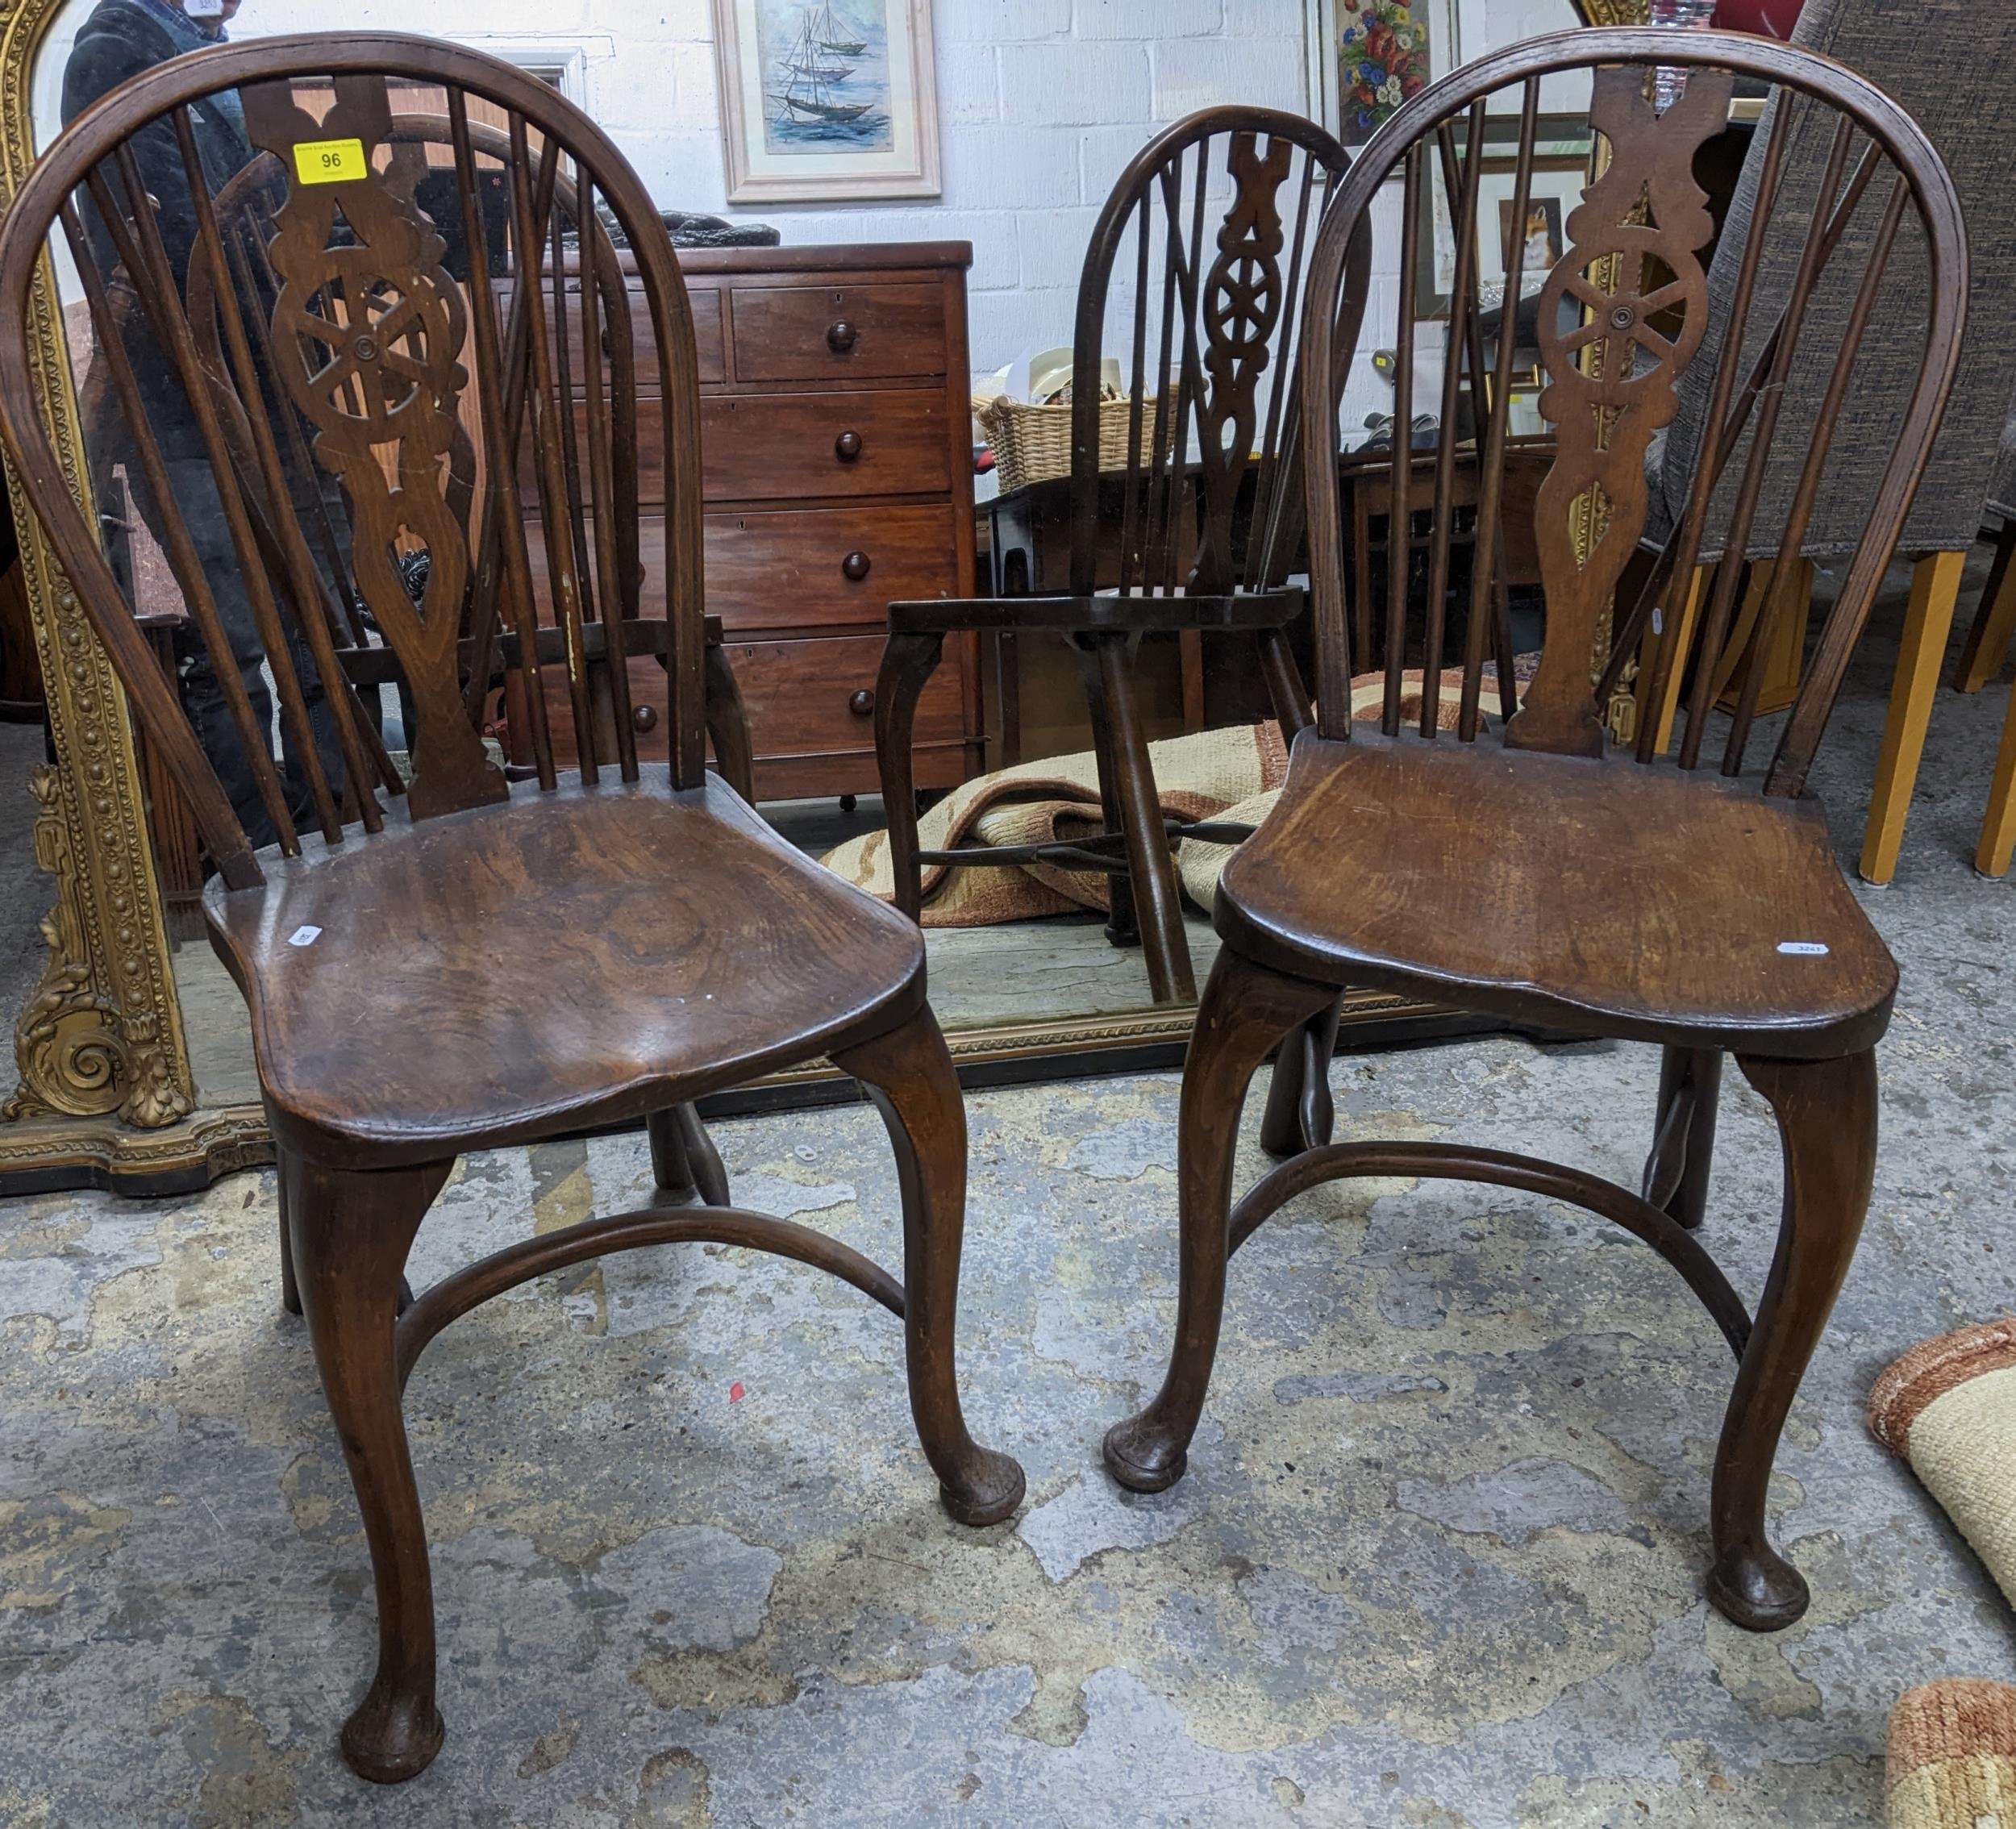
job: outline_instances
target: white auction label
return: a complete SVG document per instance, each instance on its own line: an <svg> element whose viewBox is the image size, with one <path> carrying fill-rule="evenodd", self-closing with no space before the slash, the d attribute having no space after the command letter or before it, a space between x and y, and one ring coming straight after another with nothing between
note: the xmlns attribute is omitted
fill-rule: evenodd
<svg viewBox="0 0 2016 1829"><path fill-rule="evenodd" d="M1812 956L1826 956L1831 950L1826 944L1814 941L1786 940L1777 943L1776 952L1784 955Z"/></svg>
<svg viewBox="0 0 2016 1829"><path fill-rule="evenodd" d="M297 928L289 937L288 944L295 947L306 947L312 944L320 935L323 931L319 926L304 925Z"/></svg>

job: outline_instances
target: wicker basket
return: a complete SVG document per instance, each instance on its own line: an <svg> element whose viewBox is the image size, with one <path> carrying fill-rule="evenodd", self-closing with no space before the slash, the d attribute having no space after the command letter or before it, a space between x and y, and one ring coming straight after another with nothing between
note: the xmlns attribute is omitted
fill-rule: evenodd
<svg viewBox="0 0 2016 1829"><path fill-rule="evenodd" d="M1070 405L1034 405L1000 397L974 404L975 415L988 438L996 460L1000 486L1004 494L1031 483L1068 476L1071 470L1073 408ZM1125 469L1128 465L1127 439L1133 403L1123 398L1100 403L1099 467L1102 471ZM1139 453L1141 467L1147 468L1155 429L1156 400L1152 396L1143 400ZM1174 446L1176 430L1173 413L1162 429L1164 455Z"/></svg>

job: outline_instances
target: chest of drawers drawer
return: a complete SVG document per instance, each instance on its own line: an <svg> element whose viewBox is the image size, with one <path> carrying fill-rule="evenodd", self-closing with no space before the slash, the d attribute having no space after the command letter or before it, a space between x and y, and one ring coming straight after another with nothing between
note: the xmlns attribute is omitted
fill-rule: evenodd
<svg viewBox="0 0 2016 1829"><path fill-rule="evenodd" d="M706 519L706 568L709 602L731 634L751 629L872 627L881 621L889 601L952 595L955 537L951 510L943 506L892 506L708 514Z"/></svg>
<svg viewBox="0 0 2016 1829"><path fill-rule="evenodd" d="M742 382L799 381L835 385L866 379L935 378L946 373L947 340L942 288L931 284L897 284L833 287L736 285L731 293L736 379Z"/></svg>
<svg viewBox="0 0 2016 1829"><path fill-rule="evenodd" d="M852 635L824 639L729 642L725 649L743 700L758 767L758 795L779 790L779 778L803 780L809 792L821 773L834 777L835 792L874 791L873 717L876 679L884 644L880 635ZM964 777L960 752L965 739L964 680L960 658L951 653L919 699L914 731L921 784L948 785ZM627 663L639 761L666 760L666 673L655 659L634 656ZM567 683L563 669L542 669L541 687L561 767L574 760ZM773 772L766 790L764 764L773 760L790 761L793 769Z"/></svg>
<svg viewBox="0 0 2016 1829"><path fill-rule="evenodd" d="M698 379L702 385L723 383L727 377L723 293L710 287L689 287L688 299L694 326ZM627 295L634 327L631 346L636 386L643 394L656 395L662 385L656 339L650 334L647 302L640 285L631 283ZM577 395L585 387L586 373L583 365L583 325L578 285L571 281L567 288L565 338L569 377ZM500 330L513 303L510 287L500 285L498 292ZM545 302L549 350L559 343L559 331L548 298ZM606 356L610 346L605 332L602 340Z"/></svg>
<svg viewBox="0 0 2016 1829"><path fill-rule="evenodd" d="M703 494L707 502L944 494L952 485L943 390L906 390L709 396L700 402ZM664 407L661 399L649 396L637 401L638 497L647 510L664 501ZM519 490L527 511L537 511L540 500L534 449L529 440L520 447ZM581 475L589 476L585 406L575 409Z"/></svg>
<svg viewBox="0 0 2016 1829"><path fill-rule="evenodd" d="M972 257L965 244L686 251L681 255L698 355L706 610L723 619L729 658L749 716L759 798L875 791L872 694L891 600L958 594L973 577L973 522L964 273ZM662 618L666 607L664 405L639 281L627 277L637 366L636 443L642 615ZM915 764L919 785L951 786L977 770L984 749L974 643L953 640L918 714ZM643 753L664 756L664 675L656 661L630 663ZM535 594L543 619L552 619L539 490L527 447L520 473ZM579 292L571 294L564 331L577 395L585 382ZM570 760L564 674L544 678L563 767ZM585 402L576 399L582 488L589 484ZM598 567L591 526L585 563Z"/></svg>
<svg viewBox="0 0 2016 1829"><path fill-rule="evenodd" d="M713 396L702 402L703 488L708 502L806 498L852 498L943 494L952 487L945 395L943 389Z"/></svg>

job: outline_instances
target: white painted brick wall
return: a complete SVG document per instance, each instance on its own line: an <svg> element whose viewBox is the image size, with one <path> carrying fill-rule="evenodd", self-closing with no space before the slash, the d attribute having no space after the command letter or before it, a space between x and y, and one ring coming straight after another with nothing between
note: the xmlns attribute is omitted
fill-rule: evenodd
<svg viewBox="0 0 2016 1829"><path fill-rule="evenodd" d="M710 0L437 0L417 15L410 0L244 0L234 36L289 30L426 29L481 46L487 40L582 40L587 52L588 102L664 206L756 216L778 225L787 244L944 238L973 241L971 347L976 367L991 369L1023 351L1069 341L1077 281L1089 223L1123 165L1158 127L1198 106L1235 99L1303 112L1307 106L1302 0L936 0L935 12L943 198L869 206L774 206L744 213L726 210Z"/></svg>
<svg viewBox="0 0 2016 1829"><path fill-rule="evenodd" d="M777 224L788 244L948 239L972 241L976 259L969 278L971 353L977 369L994 369L1022 352L1069 342L1077 283L1089 223L1121 169L1157 127L1198 106L1236 100L1302 112L1308 108L1303 0L935 0L943 198L867 206L775 206L752 213ZM410 0L245 0L233 27L238 39L285 31L426 30L481 47L579 45L585 56L588 102L662 206L727 213L710 0L438 0L418 9ZM74 0L52 31L34 85L39 131L52 131L62 60L89 4ZM1391 398L1361 360L1347 390L1344 425L1351 430ZM1389 326L1398 274L1389 267L1374 292L1376 313ZM1379 246L1391 249L1393 224L1381 222Z"/></svg>

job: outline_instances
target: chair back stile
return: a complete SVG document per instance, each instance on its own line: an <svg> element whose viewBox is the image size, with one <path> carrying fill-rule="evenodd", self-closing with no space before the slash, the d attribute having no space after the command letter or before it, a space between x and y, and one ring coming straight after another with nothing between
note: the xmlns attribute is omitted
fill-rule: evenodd
<svg viewBox="0 0 2016 1829"><path fill-rule="evenodd" d="M1405 665L1419 660L1422 739L1435 740L1445 656L1462 669L1457 740L1477 738L1485 658L1497 659L1506 746L1596 756L1606 747L1599 709L1651 630L1671 627L1694 571L1710 497L1727 472L1736 483L1731 518L1747 540L1767 467L1793 465L1798 477L1778 542L1784 572L1798 554L1879 287L1905 235L1923 261L1923 353L1856 549L1765 774L1766 793L1799 794L1922 471L1959 356L1968 278L1964 234L1954 186L1922 132L1876 86L1837 63L1789 46L1724 33L1589 29L1531 40L1464 66L1400 109L1360 154L1314 238L1300 356L1303 398L1325 402L1303 422L1320 733L1336 741L1352 736L1351 680L1371 606L1351 602L1335 465L1337 407L1353 352L1368 342L1393 346L1396 439L1413 418L1417 327L1408 302L1390 338L1368 315L1362 281L1373 198L1388 178L1399 177L1402 272L1412 275L1439 183L1454 269L1434 464L1435 494L1418 637L1409 626L1410 541L1390 539L1381 725L1389 736L1400 731ZM1706 253L1714 229L1693 169L1695 152L1723 127L1737 74L1774 82L1757 205L1716 354L1709 417L1720 435L1637 602L1610 623L1619 581L1645 522L1647 451L1676 411L1676 382L1710 331ZM1526 300L1544 385L1536 403L1556 445L1535 505L1534 540L1545 597L1545 634L1535 673L1514 710L1507 673L1503 476ZM1565 201L1544 269L1529 266L1542 79L1586 69L1598 155L1579 201ZM1754 281L1787 140L1832 119L1826 173L1799 236L1798 273L1774 321L1750 324ZM1739 567L1724 566L1705 606L1680 765L1700 765L1714 710L1713 681L1766 652L1785 593L1747 629L1732 615ZM1452 575L1453 479L1459 459L1480 468L1477 542L1466 594ZM1764 668L1751 665L1716 758L1724 774L1743 772ZM1823 365L1822 411L1798 427L1780 422L1786 378L1798 361ZM1510 185L1499 260L1486 262L1481 194L1488 146ZM1801 338L1811 306L1823 294L1848 302L1839 344ZM1393 464L1390 526L1409 526L1409 465ZM1485 348L1483 286L1502 277L1496 349ZM1680 90L1662 110L1654 72L1677 75ZM1641 730L1636 760L1654 760L1649 723ZM1512 148L1493 134L1517 110ZM1669 667L1676 643L1662 642L1655 665ZM1467 611L1460 644L1446 625Z"/></svg>
<svg viewBox="0 0 2016 1829"><path fill-rule="evenodd" d="M1098 572L1101 477L1123 487L1118 585L1123 594L1221 596L1279 585L1300 532L1295 359L1305 274L1317 224L1348 166L1348 156L1331 135L1306 119L1265 109L1231 106L1193 116L1160 134L1137 154L1110 191L1089 240L1077 301L1073 367L1072 594L1091 595ZM1102 402L1102 360L1111 335L1123 335L1119 398ZM1115 468L1111 409L1124 402L1123 454ZM1235 524L1251 527L1243 552L1235 551ZM1102 423L1108 434L1102 473Z"/></svg>
<svg viewBox="0 0 2016 1829"><path fill-rule="evenodd" d="M625 644L641 603L639 465L664 466L667 690L673 785L699 786L705 754L697 357L685 290L648 197L601 131L544 82L499 60L434 41L388 34L274 37L184 56L86 110L23 183L0 240L0 294L14 331L0 341L8 451L149 737L177 779L227 889L261 882L248 823L292 856L311 828L328 845L381 830L394 803L415 820L503 801L514 790L483 742L502 696L523 773L558 785L540 669L563 669L583 783L639 778ZM86 432L94 494L123 477L142 514L119 523L145 550L112 553L92 527L118 522L108 503L78 502L37 413L27 295L53 235L67 253L91 333ZM140 626L147 580L187 623L181 665L214 678L220 716L201 736ZM235 173L206 169L190 106L230 92L236 94L250 156ZM384 741L377 681L396 680L410 768L402 775ZM641 292L658 393L642 398L632 290ZM243 768L220 779L218 725L227 722Z"/></svg>

